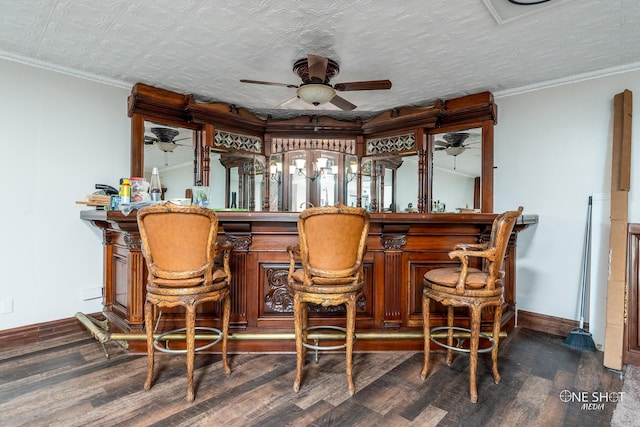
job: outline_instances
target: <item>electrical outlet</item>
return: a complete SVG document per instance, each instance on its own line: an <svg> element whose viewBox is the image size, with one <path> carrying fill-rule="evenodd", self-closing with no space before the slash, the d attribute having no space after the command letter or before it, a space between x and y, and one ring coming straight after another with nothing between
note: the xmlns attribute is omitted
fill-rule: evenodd
<svg viewBox="0 0 640 427"><path fill-rule="evenodd" d="M10 298L6 299L0 300L0 314L8 314L13 313L13 298Z"/></svg>

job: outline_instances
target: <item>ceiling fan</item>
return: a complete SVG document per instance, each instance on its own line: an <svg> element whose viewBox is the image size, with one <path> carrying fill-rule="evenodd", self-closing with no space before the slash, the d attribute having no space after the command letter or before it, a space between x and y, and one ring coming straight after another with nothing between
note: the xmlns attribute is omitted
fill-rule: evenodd
<svg viewBox="0 0 640 427"><path fill-rule="evenodd" d="M300 85L253 80L241 79L240 82L256 84L282 86L297 89L296 96L278 105L283 106L298 99L315 106L329 103L345 111L353 110L357 106L336 94L337 91L380 90L387 90L391 88L392 84L390 80L375 80L330 84L330 80L339 73L339 67L336 62L328 58L317 55L309 54L306 58L300 59L293 64L293 72L300 77L302 81Z"/></svg>
<svg viewBox="0 0 640 427"><path fill-rule="evenodd" d="M156 136L154 137L145 135L144 145L154 145L165 153L172 152L179 146L191 146L191 144L178 144L179 141L190 139L192 137L187 137L179 139L175 139L179 134L179 130L162 127L153 127L148 130Z"/></svg>
<svg viewBox="0 0 640 427"><path fill-rule="evenodd" d="M448 133L443 135L444 141L440 140L436 140L435 143L436 147L433 150L438 151L444 150L447 155L453 156L457 156L461 154L465 151L470 148L477 148L475 147L470 147L470 146L479 142L464 143L469 138L470 134L465 132L457 132L455 133Z"/></svg>

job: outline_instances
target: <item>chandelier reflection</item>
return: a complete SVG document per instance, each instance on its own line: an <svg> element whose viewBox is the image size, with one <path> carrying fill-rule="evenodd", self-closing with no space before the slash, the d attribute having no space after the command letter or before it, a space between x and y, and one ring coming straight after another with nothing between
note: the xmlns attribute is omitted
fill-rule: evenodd
<svg viewBox="0 0 640 427"><path fill-rule="evenodd" d="M349 162L349 166L346 170L346 182L349 183L357 176L358 170L358 166L357 162L353 161Z"/></svg>
<svg viewBox="0 0 640 427"><path fill-rule="evenodd" d="M331 174L336 175L338 171L338 166L329 164L330 160L325 157L319 157L316 161L312 163L312 174L307 175L306 160L301 158L294 159L294 163L290 167L290 174L294 174L299 176L303 176L312 181L314 181L321 176Z"/></svg>
<svg viewBox="0 0 640 427"><path fill-rule="evenodd" d="M270 166L270 179L275 182L279 183L281 182L282 170L282 162L271 161Z"/></svg>

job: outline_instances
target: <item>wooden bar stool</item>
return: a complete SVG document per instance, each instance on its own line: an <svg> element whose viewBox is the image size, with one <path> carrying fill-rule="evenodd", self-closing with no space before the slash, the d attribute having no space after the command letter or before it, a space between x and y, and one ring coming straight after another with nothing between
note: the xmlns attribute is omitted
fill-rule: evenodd
<svg viewBox="0 0 640 427"><path fill-rule="evenodd" d="M170 353L186 353L187 377L187 400L191 402L195 396L194 392L193 375L195 352L212 346L222 339L222 361L226 375L231 374L227 358L227 341L230 312L230 286L231 276L229 264L230 245L218 245L216 241L218 225L218 218L212 210L195 206L180 206L171 203L149 206L139 209L137 217L142 243L142 250L148 267L148 277L145 307L145 326L147 338L148 368L144 389L151 389L154 366L154 350ZM186 327L165 332L154 340L154 321L156 308L170 307L183 306L186 310ZM222 316L222 329L195 327L195 308L201 303L221 300L223 309ZM172 349L159 344L166 335L186 331L186 350ZM195 349L195 334L196 328L218 333L219 339ZM222 256L222 266L217 266L215 261L218 254Z"/></svg>
<svg viewBox="0 0 640 427"><path fill-rule="evenodd" d="M471 402L476 403L478 398L476 384L477 358L478 353L491 351L493 376L497 385L501 381L497 361L502 312L503 294L503 262L510 236L516 221L524 208L520 207L515 211L508 211L497 216L493 222L490 240L484 244L458 244L449 254L449 258L458 258L461 262L460 266L434 269L425 273L423 283L424 362L421 377L424 381L428 373L431 341L447 349L446 361L449 366L452 361L452 351L470 352L470 381L469 386ZM447 327L430 328L430 303L432 299L447 306ZM454 327L454 307L469 307L471 324L471 329ZM480 332L482 310L486 307L493 307L493 321L492 334L488 335ZM470 331L470 350L453 345L453 330ZM442 329L447 330L447 343L445 344L432 338L430 333ZM473 257L482 259L483 269L469 267L469 259ZM479 337L487 338L492 343L488 349L479 350Z"/></svg>
<svg viewBox="0 0 640 427"><path fill-rule="evenodd" d="M293 388L297 392L301 388L302 368L306 358L306 348L320 348L307 342L308 330L308 304L318 304L325 307L345 304L347 313L346 328L346 372L349 392L352 396L355 391L352 375L352 355L355 332L356 302L362 291L364 279L363 263L369 227L369 215L366 209L338 205L334 206L310 208L303 211L297 221L300 244L286 248L290 255L290 265L288 277L288 286L294 301L294 315L297 363L296 377ZM296 268L296 261L301 262L302 268Z"/></svg>

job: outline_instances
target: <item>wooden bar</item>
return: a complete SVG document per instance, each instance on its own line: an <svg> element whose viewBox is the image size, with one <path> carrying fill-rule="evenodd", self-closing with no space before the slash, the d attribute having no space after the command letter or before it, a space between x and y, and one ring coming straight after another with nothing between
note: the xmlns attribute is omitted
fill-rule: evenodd
<svg viewBox="0 0 640 427"><path fill-rule="evenodd" d="M495 214L464 214L372 213L365 265L365 284L363 296L358 302L356 330L373 336L392 334L390 339L360 339L354 347L360 351L399 350L421 350L422 340L414 335L422 330L421 309L422 277L428 270L454 263L447 255L456 243L477 243L487 240ZM231 261L232 271L232 298L231 333L265 333L265 340L230 340L229 347L230 352L264 352L295 351L293 340L272 340L266 334L293 331L293 302L287 290L288 255L285 248L297 242L297 213L281 212L224 212L218 212L220 224L219 240L231 243L234 247ZM127 216L118 211L84 210L79 216L103 230L104 262L104 310L112 332L142 333L146 275L146 267L142 256L135 212ZM514 327L516 279L516 233L538 220L537 215L524 215L519 218L510 242L505 265L505 284L503 330L508 331ZM342 325L344 321L344 308L310 308L310 325ZM219 327L219 307L214 303L201 306L198 316L198 325ZM172 329L183 325L180 308L162 313L161 330ZM436 303L431 318L434 326L444 325L446 319L443 307ZM129 350L136 352L147 351L144 341L129 341ZM463 328L469 322L463 311L457 318ZM406 339L401 337L402 332L411 332Z"/></svg>

